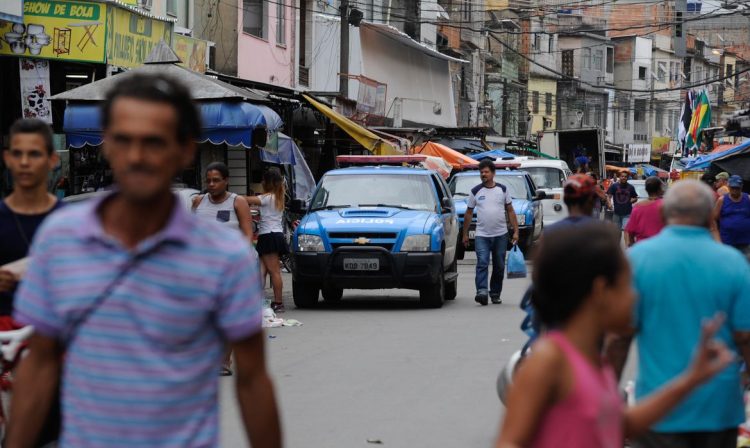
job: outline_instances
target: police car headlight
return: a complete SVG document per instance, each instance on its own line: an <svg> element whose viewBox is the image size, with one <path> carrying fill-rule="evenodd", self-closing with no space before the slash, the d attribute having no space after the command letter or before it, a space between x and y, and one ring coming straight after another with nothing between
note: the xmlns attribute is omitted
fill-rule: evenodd
<svg viewBox="0 0 750 448"><path fill-rule="evenodd" d="M425 252L430 250L430 235L426 234L419 235L411 235L406 237L402 245L401 250L403 252Z"/></svg>
<svg viewBox="0 0 750 448"><path fill-rule="evenodd" d="M525 226L526 224L526 215L524 214L518 214L517 217L517 221L519 226Z"/></svg>
<svg viewBox="0 0 750 448"><path fill-rule="evenodd" d="M324 252L324 247L323 242L320 236L314 235L309 235L303 234L298 236L298 248L299 252Z"/></svg>

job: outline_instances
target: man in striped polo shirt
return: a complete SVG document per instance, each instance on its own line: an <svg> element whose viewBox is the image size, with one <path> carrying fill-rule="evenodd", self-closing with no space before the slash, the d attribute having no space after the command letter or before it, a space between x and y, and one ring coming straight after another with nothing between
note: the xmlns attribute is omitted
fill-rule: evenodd
<svg viewBox="0 0 750 448"><path fill-rule="evenodd" d="M35 326L28 357L20 364L15 385L6 447L30 446L61 380L63 423L60 447L218 447L218 385L216 370L227 342L232 345L237 363L237 394L248 436L254 447L281 447L280 428L272 384L265 367L261 320L262 292L257 259L242 235L212 222L194 219L170 191L172 179L192 162L201 122L186 87L162 75L122 75L122 80L109 92L103 105L104 153L110 164L119 189L98 200L69 208L44 223L31 248L32 263L18 293L14 317L21 323Z"/></svg>

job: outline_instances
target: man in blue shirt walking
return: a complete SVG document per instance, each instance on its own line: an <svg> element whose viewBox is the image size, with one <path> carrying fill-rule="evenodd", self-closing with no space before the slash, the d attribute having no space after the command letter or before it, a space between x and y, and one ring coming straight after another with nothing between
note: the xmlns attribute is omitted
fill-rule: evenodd
<svg viewBox="0 0 750 448"><path fill-rule="evenodd" d="M636 289L640 296L635 311L635 335L638 344L639 370L636 382L637 400L643 399L675 377L691 362L695 345L699 342L702 322L721 312L727 317L717 337L742 356L747 364L750 360L750 268L740 252L714 241L710 232L714 198L711 189L698 181L684 180L675 184L664 197L663 210L667 226L660 234L633 247L629 253ZM639 448L683 447L736 448L738 425L745 420L739 365L729 367L688 397L665 418L655 425L647 435L632 445ZM627 355L628 340L609 345L610 361L621 371ZM615 354L613 347L620 348Z"/></svg>

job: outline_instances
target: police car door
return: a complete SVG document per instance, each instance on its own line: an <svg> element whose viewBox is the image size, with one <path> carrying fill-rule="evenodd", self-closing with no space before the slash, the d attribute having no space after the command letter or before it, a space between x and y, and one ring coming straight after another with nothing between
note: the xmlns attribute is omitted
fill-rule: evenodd
<svg viewBox="0 0 750 448"><path fill-rule="evenodd" d="M433 174L432 178L435 185L439 200L441 217L443 223L445 234L445 254L444 263L450 265L454 261L456 254L456 249L458 241L458 222L449 188L445 181L439 175ZM450 210L445 209L442 205L445 198L450 199L451 205Z"/></svg>

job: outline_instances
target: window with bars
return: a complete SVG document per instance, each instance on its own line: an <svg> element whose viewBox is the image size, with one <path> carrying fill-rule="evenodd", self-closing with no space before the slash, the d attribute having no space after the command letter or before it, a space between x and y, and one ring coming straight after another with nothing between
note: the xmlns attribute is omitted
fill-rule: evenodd
<svg viewBox="0 0 750 448"><path fill-rule="evenodd" d="M606 73L611 74L613 74L614 70L614 48L610 47L607 47L606 52Z"/></svg>
<svg viewBox="0 0 750 448"><path fill-rule="evenodd" d="M591 67L591 49L589 48L584 48L582 52L582 65L583 69L590 69Z"/></svg>
<svg viewBox="0 0 750 448"><path fill-rule="evenodd" d="M604 69L603 65L604 51L599 49L598 49L594 51L593 56L593 69L598 70L600 71Z"/></svg>
<svg viewBox="0 0 750 448"><path fill-rule="evenodd" d="M564 75L570 77L574 77L574 54L573 50L564 50L562 53L562 70Z"/></svg>
<svg viewBox="0 0 750 448"><path fill-rule="evenodd" d="M532 94L532 113L537 114L539 113L539 92L537 91L533 91Z"/></svg>

